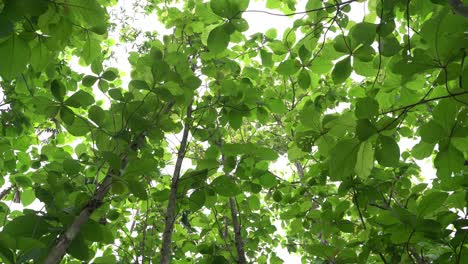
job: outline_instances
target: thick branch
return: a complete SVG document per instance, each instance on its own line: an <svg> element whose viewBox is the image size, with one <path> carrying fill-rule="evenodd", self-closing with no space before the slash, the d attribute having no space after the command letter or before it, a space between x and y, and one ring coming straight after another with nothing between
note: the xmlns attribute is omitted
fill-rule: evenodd
<svg viewBox="0 0 468 264"><path fill-rule="evenodd" d="M93 212L97 210L103 203L103 200L111 188L113 178L120 175L119 171L115 172L111 167L102 182L98 186L92 197L84 207L78 216L74 220L72 224L60 235L50 250L48 255L43 264L58 264L62 259L71 243L80 231L82 226L87 222ZM140 143L143 142L146 136L146 132L142 132L129 147L134 151L137 151L140 147ZM128 162L126 153L121 158L121 170L125 169ZM170 103L164 108L163 113L169 112L174 103Z"/></svg>
<svg viewBox="0 0 468 264"><path fill-rule="evenodd" d="M112 181L112 178L119 175L119 172L115 173L111 167L107 173L103 181L99 185L90 201L86 205L65 232L60 235L55 244L51 249L44 263L45 264L55 264L59 263L65 254L71 243L80 231L82 226L87 222L93 212L101 206L104 198L107 194L109 192ZM125 168L127 161L126 155L122 160L122 168Z"/></svg>
<svg viewBox="0 0 468 264"><path fill-rule="evenodd" d="M170 263L171 255L171 250L172 234L174 226L177 197L177 191L182 165L183 160L185 156L187 146L189 130L190 130L190 124L192 116L192 101L187 108L186 116L186 120L183 132L182 138L179 149L172 179L171 184L171 189L165 217L165 226L162 239L162 244L160 262L161 264L165 264Z"/></svg>

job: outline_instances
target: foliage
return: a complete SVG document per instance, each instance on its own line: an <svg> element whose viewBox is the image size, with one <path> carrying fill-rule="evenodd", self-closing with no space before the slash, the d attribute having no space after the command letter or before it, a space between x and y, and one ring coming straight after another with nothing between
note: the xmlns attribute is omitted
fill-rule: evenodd
<svg viewBox="0 0 468 264"><path fill-rule="evenodd" d="M124 80L124 71L111 64L115 42L136 42L129 28L123 25L120 40L112 40L108 35L113 26L107 12L117 1L93 0L0 0L0 69L2 102L0 110L1 200L0 260L4 263L54 263L51 258L66 263L156 263L165 256L177 263L280 263L277 246L300 255L304 263L467 263L468 253L466 243L468 220L468 67L466 62L468 19L453 11L446 0L307 1L306 10L296 10L296 1L267 0L268 16L291 16L295 23L284 32L270 31L247 35L248 23L242 16L248 12L265 12L249 9L249 0L182 1L177 9L170 1L143 1L146 13L156 15L174 33L164 36L145 35L143 43L128 58L132 68L128 85ZM349 12L364 5L370 10L359 23L349 19ZM437 174L434 178L421 172L417 160L430 160ZM26 207L36 201L44 206L14 211L12 201ZM82 74L71 61L74 56L91 71ZM271 169L284 157L289 159L282 172ZM165 240L170 247L159 251ZM174 146L175 135L183 140ZM412 140L418 143L406 150ZM278 233L280 225L286 235Z"/></svg>

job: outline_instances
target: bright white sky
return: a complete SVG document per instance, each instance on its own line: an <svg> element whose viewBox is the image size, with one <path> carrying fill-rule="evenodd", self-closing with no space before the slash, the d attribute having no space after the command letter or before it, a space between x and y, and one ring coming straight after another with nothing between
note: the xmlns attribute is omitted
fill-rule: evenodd
<svg viewBox="0 0 468 264"><path fill-rule="evenodd" d="M265 32L269 29L276 28L280 38L285 29L291 26L295 19L299 18L302 16L288 17L273 17L269 15L260 13L246 13L242 15L249 25L249 30L244 33L248 36L258 32ZM140 2L137 0L119 0L118 5L111 9L118 13L122 8L133 19L132 26L141 29L143 32L150 31L158 32L160 36L171 34L171 30L165 29L163 25L159 22L155 14L149 15L136 15L131 11L134 4ZM127 59L129 51L134 50L130 45L127 44L114 47L118 67L124 75L122 78L125 87L131 79L129 77L131 68ZM271 165L272 170L278 172L278 175L290 175L293 171L288 161L287 157L280 157L277 162ZM355 2L351 4L350 20L361 21L367 12L366 4ZM422 174L426 180L435 178L435 172L430 158L416 162L421 168ZM289 254L285 248L277 247L277 254L287 263L301 263L300 256L293 254ZM413 139L402 138L399 143L401 152L412 148L418 141ZM265 8L265 1L251 1L248 9L271 11ZM92 74L89 68L80 66L77 58L73 58L72 63L73 67L76 71L88 74ZM37 201L26 207L31 209L40 210L44 205ZM307 1L298 0L297 11L305 10L305 5ZM23 210L21 204L10 203L11 210ZM94 89L95 94L100 100L105 98L98 89ZM285 232L277 221L278 235L285 235ZM179 142L177 136L169 137L169 140L175 143ZM358 81L363 79L359 76L353 74L353 78ZM118 34L111 34L110 37L118 40ZM348 106L346 105L340 109L333 109L340 112ZM186 163L184 167L189 168L191 163ZM169 167L167 173L172 174L170 172L173 168ZM7 182L2 189L8 187L9 183ZM333 37L332 33L328 36ZM274 9L273 12L279 12Z"/></svg>

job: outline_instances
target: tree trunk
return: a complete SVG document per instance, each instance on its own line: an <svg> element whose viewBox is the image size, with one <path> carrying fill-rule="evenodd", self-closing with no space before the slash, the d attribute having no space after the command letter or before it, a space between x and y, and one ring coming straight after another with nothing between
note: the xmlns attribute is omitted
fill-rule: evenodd
<svg viewBox="0 0 468 264"><path fill-rule="evenodd" d="M174 226L177 197L177 191L182 165L183 160L185 156L187 146L188 136L190 128L190 120L192 116L192 101L187 108L186 116L187 120L184 127L182 138L180 146L178 153L173 175L171 182L171 187L169 199L166 212L165 221L165 226L162 239L161 255L160 260L160 264L166 264L170 263L171 255L171 250L172 234Z"/></svg>

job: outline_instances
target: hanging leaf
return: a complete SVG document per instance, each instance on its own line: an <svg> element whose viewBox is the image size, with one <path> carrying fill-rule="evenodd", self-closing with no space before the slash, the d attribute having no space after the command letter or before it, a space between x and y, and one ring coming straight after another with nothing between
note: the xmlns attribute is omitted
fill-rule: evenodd
<svg viewBox="0 0 468 264"><path fill-rule="evenodd" d="M335 84L339 84L342 83L347 80L349 76L350 76L352 71L351 62L351 58L352 57L348 56L347 57L336 63L333 69L332 74L332 78Z"/></svg>

